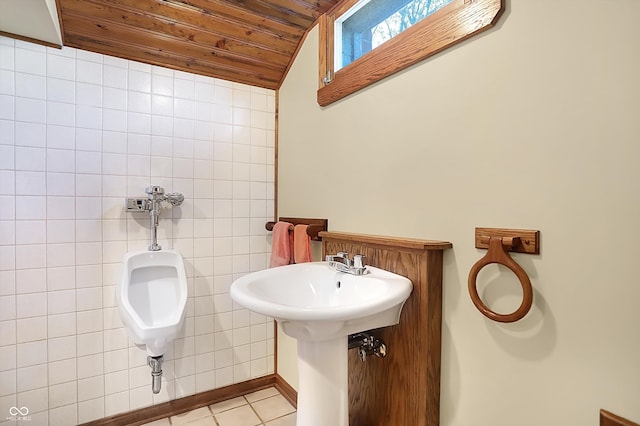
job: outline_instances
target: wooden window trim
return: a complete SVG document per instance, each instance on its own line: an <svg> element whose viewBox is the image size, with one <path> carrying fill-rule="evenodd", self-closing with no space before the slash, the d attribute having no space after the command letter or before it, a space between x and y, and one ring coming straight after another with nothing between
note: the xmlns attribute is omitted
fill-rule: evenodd
<svg viewBox="0 0 640 426"><path fill-rule="evenodd" d="M358 0L347 0L338 4L336 8L321 16L319 20L319 89L317 93L317 101L320 106L326 106L448 48L494 26L504 10L504 0L454 0L449 4L375 49L334 73L334 43L333 36L335 20L348 10ZM327 76L331 77L329 82L325 81Z"/></svg>

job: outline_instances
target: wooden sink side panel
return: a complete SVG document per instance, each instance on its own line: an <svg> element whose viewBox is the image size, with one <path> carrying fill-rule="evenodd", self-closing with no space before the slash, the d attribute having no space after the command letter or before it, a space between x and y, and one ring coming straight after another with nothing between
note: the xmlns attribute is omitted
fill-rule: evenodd
<svg viewBox="0 0 640 426"><path fill-rule="evenodd" d="M328 233L323 235L323 255L343 251L352 254L365 254L368 264L408 277L414 285L413 292L405 304L398 325L375 330L374 335L383 339L389 352L386 358L369 357L365 363L361 363L356 350L349 351L349 405L351 426L377 426L400 425L435 426L439 424L439 411L442 307L442 284L443 250L452 246L446 243L436 247L425 244L417 248L397 243L396 239L390 239L387 244L380 241L378 236L373 240L361 235L361 242L351 234L348 238L335 237Z"/></svg>

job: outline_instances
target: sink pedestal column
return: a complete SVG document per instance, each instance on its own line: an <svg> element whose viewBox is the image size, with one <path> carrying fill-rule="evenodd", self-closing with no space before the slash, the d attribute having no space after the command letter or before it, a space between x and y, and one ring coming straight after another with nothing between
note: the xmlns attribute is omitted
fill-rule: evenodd
<svg viewBox="0 0 640 426"><path fill-rule="evenodd" d="M298 356L298 371L299 379L298 386L297 419L297 426L348 426L348 336L343 336L332 340L320 341L297 340Z"/></svg>

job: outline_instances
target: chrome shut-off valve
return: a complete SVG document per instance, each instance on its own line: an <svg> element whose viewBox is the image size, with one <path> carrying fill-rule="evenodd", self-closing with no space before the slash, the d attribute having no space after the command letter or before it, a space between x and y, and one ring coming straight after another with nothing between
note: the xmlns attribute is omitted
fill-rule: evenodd
<svg viewBox="0 0 640 426"><path fill-rule="evenodd" d="M383 340L375 337L365 332L363 332L348 336L348 348L351 349L357 348L359 356L362 362L365 362L368 356L372 354L380 358L386 357L387 353L387 347Z"/></svg>

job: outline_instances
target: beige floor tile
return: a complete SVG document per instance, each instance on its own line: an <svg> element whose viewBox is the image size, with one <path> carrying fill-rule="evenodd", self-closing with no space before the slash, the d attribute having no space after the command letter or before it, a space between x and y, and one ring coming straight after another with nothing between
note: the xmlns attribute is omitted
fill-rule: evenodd
<svg viewBox="0 0 640 426"><path fill-rule="evenodd" d="M215 421L213 416L209 416L211 417L206 417L195 420L184 424L184 426L217 426L216 421Z"/></svg>
<svg viewBox="0 0 640 426"><path fill-rule="evenodd" d="M168 418L163 418L165 419L160 419L152 422L146 423L143 425L141 426L170 426L170 422Z"/></svg>
<svg viewBox="0 0 640 426"><path fill-rule="evenodd" d="M249 403L252 403L259 400L274 396L279 394L278 390L274 387L264 389L245 395L245 397Z"/></svg>
<svg viewBox="0 0 640 426"><path fill-rule="evenodd" d="M214 414L218 413L247 404L247 402L245 398L241 396L241 397L234 398L210 405L209 407Z"/></svg>
<svg viewBox="0 0 640 426"><path fill-rule="evenodd" d="M288 414L293 413L296 409L281 395L279 394L275 396L257 401L251 404L254 409L263 421L269 421Z"/></svg>
<svg viewBox="0 0 640 426"><path fill-rule="evenodd" d="M283 417L281 417L265 423L266 426L296 426L296 413L292 413Z"/></svg>
<svg viewBox="0 0 640 426"><path fill-rule="evenodd" d="M170 419L172 425L181 425L206 417L210 417L212 414L208 407L203 407L184 413L173 416Z"/></svg>
<svg viewBox="0 0 640 426"><path fill-rule="evenodd" d="M235 408L216 414L215 418L220 426L254 426L259 425L262 423L248 404L240 407Z"/></svg>

